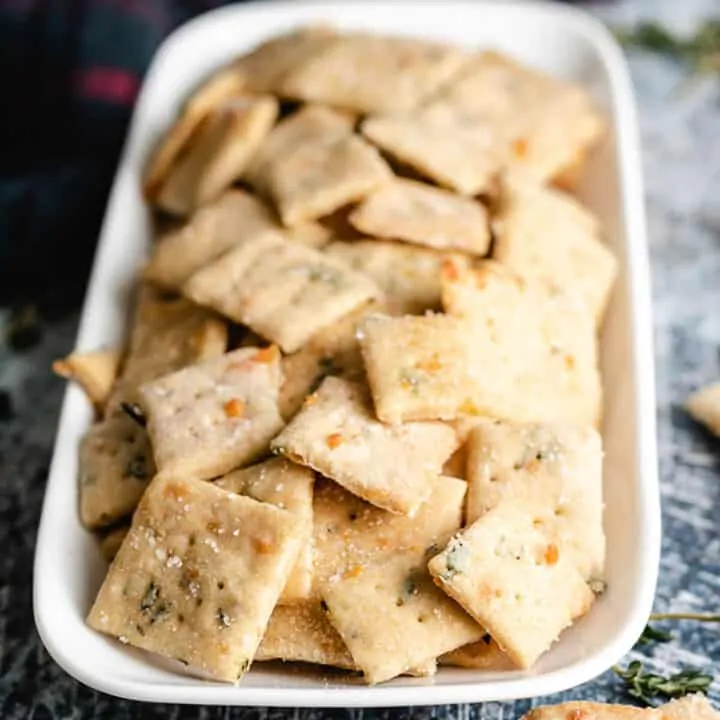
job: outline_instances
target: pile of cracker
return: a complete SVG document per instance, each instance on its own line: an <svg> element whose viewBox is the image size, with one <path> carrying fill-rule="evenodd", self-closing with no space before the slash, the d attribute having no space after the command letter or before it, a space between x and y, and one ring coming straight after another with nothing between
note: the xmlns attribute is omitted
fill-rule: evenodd
<svg viewBox="0 0 720 720"><path fill-rule="evenodd" d="M84 382L100 413L80 449L80 510L87 528L102 530L105 551L115 556L87 620L91 626L126 643L176 660L204 676L234 683L258 660L301 661L358 672L371 684L404 674L429 675L441 664L496 670L530 668L572 622L587 613L604 584L601 414L598 335L617 268L596 217L560 187L581 170L604 125L584 92L492 52L470 51L426 41L312 27L272 39L215 74L194 94L149 161L144 188L149 203L164 217L142 275L126 351L74 354L57 369Z"/></svg>

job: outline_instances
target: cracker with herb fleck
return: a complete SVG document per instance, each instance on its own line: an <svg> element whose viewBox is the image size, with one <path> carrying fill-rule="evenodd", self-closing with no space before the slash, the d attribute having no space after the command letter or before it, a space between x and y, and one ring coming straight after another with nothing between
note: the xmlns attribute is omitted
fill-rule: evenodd
<svg viewBox="0 0 720 720"><path fill-rule="evenodd" d="M322 328L338 320L372 298L381 296L381 291L369 277L353 270L345 263L316 250L282 238L265 236L251 243L239 246L193 275L184 286L184 293L200 304L209 306L237 322L247 325L262 336L279 344L284 352L293 353Z"/></svg>
<svg viewBox="0 0 720 720"><path fill-rule="evenodd" d="M97 528L107 526L129 514L134 510L155 470L150 444L145 429L125 415L118 416L93 425L82 439L79 454L79 474L80 516L84 525L89 528Z"/></svg>
<svg viewBox="0 0 720 720"><path fill-rule="evenodd" d="M312 526L313 512L312 508L314 473L307 468L294 464L283 458L274 458L247 468L231 472L219 479L215 484L223 489L250 497L261 502L268 502L292 513L304 538L304 542L278 602L287 603L305 598L310 594L313 573Z"/></svg>
<svg viewBox="0 0 720 720"><path fill-rule="evenodd" d="M467 328L460 319L444 315L409 316L394 318L375 314L360 325L360 344L377 415L384 422L395 423L412 420L453 419L474 401L475 394L471 376L474 359L471 355Z"/></svg>
<svg viewBox="0 0 720 720"><path fill-rule="evenodd" d="M236 495L199 480L183 481L158 476L149 486L133 518L131 529L109 570L87 619L90 626L132 645L183 662L193 670L221 681L235 682L245 673L252 661L268 621L302 544L302 534L292 514L269 504Z"/></svg>
<svg viewBox="0 0 720 720"><path fill-rule="evenodd" d="M213 202L198 210L187 223L161 236L143 273L146 279L168 288L179 289L192 274L213 261L235 246L253 241L266 234L277 232L280 228L270 208L256 197L242 190L229 189Z"/></svg>
<svg viewBox="0 0 720 720"><path fill-rule="evenodd" d="M720 382L705 387L693 393L686 401L686 407L688 411L693 418L707 427L715 435L720 436Z"/></svg>
<svg viewBox="0 0 720 720"><path fill-rule="evenodd" d="M112 562L129 531L129 525L123 524L110 530L101 536L99 540L100 550L103 557L108 563Z"/></svg>
<svg viewBox="0 0 720 720"><path fill-rule="evenodd" d="M319 599L278 606L274 609L255 658L257 661L270 660L297 661L354 670L355 664L342 639L329 621L321 608Z"/></svg>
<svg viewBox="0 0 720 720"><path fill-rule="evenodd" d="M491 672L506 671L516 669L508 656L487 633L481 640L468 644L442 655L438 660L441 665L469 668Z"/></svg>
<svg viewBox="0 0 720 720"><path fill-rule="evenodd" d="M411 38L381 36L364 33L346 33L338 36L325 49L289 73L282 86L282 92L291 97L308 102L316 102L347 109L360 113L401 113L411 111L459 68L466 58L466 54L457 47Z"/></svg>
<svg viewBox="0 0 720 720"><path fill-rule="evenodd" d="M487 254L490 244L490 233L488 215L484 206L475 199L462 197L452 192L412 180L396 179L368 197L350 214L349 221L360 231L370 236L403 241L433 248L437 250L457 250L473 255L483 256Z"/></svg>
<svg viewBox="0 0 720 720"><path fill-rule="evenodd" d="M221 355L225 352L227 341L227 325L212 313L179 297L169 297L150 285L144 283L140 289L137 305L133 316L127 353L122 365L120 374L107 402L106 415L116 414L122 402L137 403L137 389L139 385L186 366Z"/></svg>
<svg viewBox="0 0 720 720"><path fill-rule="evenodd" d="M367 682L373 684L395 677L444 653L481 638L485 631L456 604L435 587L424 566L412 558L408 559L400 556L377 565L365 567L357 572L325 585L322 594L329 619L344 641Z"/></svg>
<svg viewBox="0 0 720 720"><path fill-rule="evenodd" d="M267 450L270 441L283 425L278 408L278 397L281 380L280 354L276 347L263 348L244 348L198 365L191 366L143 385L139 389L140 402L145 412L155 460L160 474L167 477L205 479L212 479L255 460Z"/></svg>
<svg viewBox="0 0 720 720"><path fill-rule="evenodd" d="M318 478L313 503L314 514L313 537L315 556L313 592L316 598L320 587L347 575L351 576L366 566L382 563L396 555L415 558L418 562L437 553L461 526L466 483L456 478L438 476L429 497L412 518L388 512L363 501L334 482Z"/></svg>
<svg viewBox="0 0 720 720"><path fill-rule="evenodd" d="M485 628L518 667L529 668L574 620L587 612L594 599L594 595L568 553L561 551L533 522L532 514L525 508L506 502L491 510L455 536L443 551L429 562L428 568L438 586L459 603Z"/></svg>
<svg viewBox="0 0 720 720"><path fill-rule="evenodd" d="M188 147L178 158L171 168L155 199L156 204L168 213L181 216L188 216L198 208L214 200L240 177L276 120L278 112L278 101L270 96L245 96L239 95L228 99L210 111L197 128Z"/></svg>
<svg viewBox="0 0 720 720"><path fill-rule="evenodd" d="M468 343L472 357L472 405L464 411L469 414L483 415L521 422L544 421L599 426L602 412L602 393L598 363L598 347L594 320L586 304L579 298L539 281L527 281L495 261L482 261L474 270L448 262L443 272L443 302L448 312L466 323Z"/></svg>
<svg viewBox="0 0 720 720"><path fill-rule="evenodd" d="M284 224L288 226L327 215L352 202L360 200L391 178L390 169L375 149L353 133L349 119L327 108L307 107L282 121L270 134L249 172L249 180L261 191L272 199Z"/></svg>
<svg viewBox="0 0 720 720"><path fill-rule="evenodd" d="M91 402L99 409L103 408L109 396L116 378L120 361L120 353L116 350L98 350L89 352L74 352L63 359L54 361L52 367L54 373L60 376L74 381L81 387Z"/></svg>
<svg viewBox="0 0 720 720"><path fill-rule="evenodd" d="M506 179L493 221L493 258L528 280L541 279L567 291L579 294L588 303L597 326L601 325L610 293L617 271L617 259L601 239L598 220L577 201L568 195L548 187L514 178Z"/></svg>
<svg viewBox="0 0 720 720"><path fill-rule="evenodd" d="M467 475L468 485L467 508L467 522L471 523L493 508L507 501L520 504L528 508L535 522L558 547L563 554L568 554L585 579L600 579L604 576L605 538L603 526L602 470L603 456L601 438L593 428L567 425L539 424L515 424L478 418L478 423L469 436Z"/></svg>
<svg viewBox="0 0 720 720"><path fill-rule="evenodd" d="M429 496L444 463L457 447L457 440L453 429L441 423L409 423L393 426L385 424L375 419L370 398L365 388L360 384L334 377L327 377L316 392L307 399L301 411L272 442L273 450L323 473L367 501L392 512L412 516Z"/></svg>

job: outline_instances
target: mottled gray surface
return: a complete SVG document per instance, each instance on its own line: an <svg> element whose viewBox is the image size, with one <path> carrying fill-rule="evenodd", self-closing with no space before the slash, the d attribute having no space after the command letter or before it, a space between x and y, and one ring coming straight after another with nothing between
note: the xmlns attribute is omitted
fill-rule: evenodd
<svg viewBox="0 0 720 720"><path fill-rule="evenodd" d="M660 462L663 497L664 541L656 610L717 612L720 601L720 444L688 420L679 403L693 388L720 377L720 147L720 83L715 79L691 82L686 72L670 61L638 52L630 60L639 100L653 270ZM0 717L6 720L25 718L204 718L364 717L517 719L532 705L528 702L451 707L366 711L294 711L187 708L143 705L111 699L78 685L50 660L34 631L31 607L32 563L35 535L63 386L48 374L49 362L72 348L78 318L46 325L42 344L21 355L0 346L0 388L11 392L15 413L11 420L0 420ZM687 624L677 629L677 641L634 655L659 672L675 671L689 665L720 671L720 627ZM644 17L658 17L681 28L690 28L701 18L720 13L720 3L714 1L641 0L593 8L600 16L618 24ZM621 682L611 672L561 697L624 701ZM720 675L711 693L720 702Z"/></svg>

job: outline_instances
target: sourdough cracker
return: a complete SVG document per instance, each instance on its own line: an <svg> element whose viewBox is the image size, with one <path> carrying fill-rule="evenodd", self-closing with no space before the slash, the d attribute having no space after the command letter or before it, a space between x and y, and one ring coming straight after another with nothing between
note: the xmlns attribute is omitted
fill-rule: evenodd
<svg viewBox="0 0 720 720"><path fill-rule="evenodd" d="M441 309L441 267L447 259L452 258L461 264L463 255L445 253L401 243L372 240L358 240L350 242L335 241L325 247L325 252L346 262L355 270L369 275L384 293L386 311L394 316L413 315Z"/></svg>
<svg viewBox="0 0 720 720"><path fill-rule="evenodd" d="M261 502L268 502L292 513L298 526L301 530L304 542L278 602L288 603L305 598L310 594L313 572L312 531L313 512L312 508L314 473L310 470L281 458L275 458L247 468L231 472L216 481L215 485L236 494L245 495Z"/></svg>
<svg viewBox="0 0 720 720"><path fill-rule="evenodd" d="M271 613L297 555L302 540L290 513L270 505L238 496L198 480L184 481L157 477L148 488L134 516L132 526L110 568L87 619L91 627L140 648L183 662L190 668L218 680L235 682L245 673L253 659Z"/></svg>
<svg viewBox="0 0 720 720"><path fill-rule="evenodd" d="M617 273L617 259L600 238L600 230L598 220L576 200L556 190L526 181L507 178L492 222L494 239L493 258L528 280L543 280L565 291L578 294L587 302L597 326L601 326L609 296Z"/></svg>
<svg viewBox="0 0 720 720"><path fill-rule="evenodd" d="M146 279L168 288L177 289L194 273L210 263L235 246L253 241L263 235L277 232L280 228L270 208L253 195L238 189L230 189L223 193L212 203L198 210L187 223L162 235L143 273Z"/></svg>
<svg viewBox="0 0 720 720"><path fill-rule="evenodd" d="M278 104L275 98L268 96L238 96L227 100L209 112L197 128L188 147L178 158L157 194L156 205L172 215L186 216L215 199L234 182L239 179L277 118Z"/></svg>
<svg viewBox="0 0 720 720"><path fill-rule="evenodd" d="M694 419L703 424L715 435L720 436L720 382L702 388L691 395L690 395L685 404L686 409Z"/></svg>
<svg viewBox="0 0 720 720"><path fill-rule="evenodd" d="M706 697L698 693L673 700L666 704L659 707L657 711L659 715L658 720L720 720L720 712L714 709Z"/></svg>
<svg viewBox="0 0 720 720"><path fill-rule="evenodd" d="M147 428L159 474L177 478L212 479L254 460L265 452L271 439L283 425L278 408L278 395L281 376L277 347L263 348L244 348L198 365L191 366L142 385L139 390L140 402L147 416Z"/></svg>
<svg viewBox="0 0 720 720"><path fill-rule="evenodd" d="M466 412L520 422L531 421L562 422L599 427L602 411L602 393L598 363L598 352L594 321L585 303L574 295L569 295L538 281L526 281L495 261L482 261L474 270L448 263L443 274L443 303L449 313L465 322L468 330L467 340L473 358L472 369L473 402Z"/></svg>
<svg viewBox="0 0 720 720"><path fill-rule="evenodd" d="M315 469L338 482L353 493L373 504L392 512L412 516L429 496L444 462L458 446L453 429L441 423L410 423L395 426L385 425L374 418L369 396L363 385L335 377L327 377L317 391L307 399L301 411L272 442L271 446L274 451Z"/></svg>
<svg viewBox="0 0 720 720"><path fill-rule="evenodd" d="M603 526L602 469L603 457L601 437L593 428L567 425L539 424L515 424L478 418L478 423L469 436L467 475L468 484L467 507L467 522L471 523L501 503L514 502L529 508L537 527L541 527L551 542L555 543L563 554L567 553L584 578L600 580L604 577L605 541Z"/></svg>
<svg viewBox="0 0 720 720"><path fill-rule="evenodd" d="M150 443L145 430L124 414L92 425L81 441L79 456L79 477L80 517L85 526L92 529L110 525L133 511L154 474L155 470Z"/></svg>
<svg viewBox="0 0 720 720"><path fill-rule="evenodd" d="M184 286L184 293L200 304L209 306L237 322L247 325L259 334L277 343L287 353L293 353L322 328L338 320L372 298L380 296L380 291L370 278L354 271L346 264L317 250L277 237L264 236L254 242L237 247L192 276Z"/></svg>
<svg viewBox="0 0 720 720"><path fill-rule="evenodd" d="M395 318L374 314L360 325L360 345L377 415L383 422L396 423L413 420L454 419L462 409L472 403L475 393L472 377L473 362L468 341L468 330L460 319L444 315L408 316Z"/></svg>
<svg viewBox="0 0 720 720"><path fill-rule="evenodd" d="M120 374L107 402L106 417L116 414L122 403L137 403L137 389L140 384L192 364L221 355L225 352L227 341L227 325L213 314L181 298L167 296L149 284L142 284L133 316L127 353L122 365Z"/></svg>
<svg viewBox="0 0 720 720"><path fill-rule="evenodd" d="M321 591L329 619L346 644L357 666L363 671L364 678L370 685L391 679L444 653L481 638L484 632L462 609L436 588L422 563L418 564L417 558L400 556L379 565L365 567L359 566L356 572L327 583Z"/></svg>
<svg viewBox="0 0 720 720"><path fill-rule="evenodd" d="M440 250L456 250L479 256L487 255L490 244L490 232L487 211L481 203L471 198L461 197L452 192L412 180L397 179L382 187L363 201L349 216L350 222L360 231L370 236L400 240Z"/></svg>
<svg viewBox="0 0 720 720"><path fill-rule="evenodd" d="M467 644L440 656L439 663L443 665L475 669L493 672L512 670L516 668L508 656L487 633L483 638L473 643Z"/></svg>
<svg viewBox="0 0 720 720"><path fill-rule="evenodd" d="M638 708L620 705L608 705L599 703L573 702L537 708L525 716L523 720L645 720L720 720L720 714L703 695L695 694L676 699L656 708Z"/></svg>
<svg viewBox="0 0 720 720"><path fill-rule="evenodd" d="M72 380L80 385L90 401L99 409L103 408L110 394L117 375L120 362L120 353L116 350L98 350L87 352L74 352L62 359L54 361L52 365L53 372L61 377Z"/></svg>
<svg viewBox="0 0 720 720"><path fill-rule="evenodd" d="M398 113L411 111L457 69L465 59L465 54L458 48L417 39L397 37L385 37L363 33L348 33L338 36L321 51L289 73L282 86L283 94L307 102L317 102L361 113L379 112Z"/></svg>
<svg viewBox="0 0 720 720"><path fill-rule="evenodd" d="M593 593L575 566L573 561L534 526L532 516L528 509L504 503L484 515L455 536L443 551L429 562L428 568L436 583L480 623L519 668L528 668L546 651L564 629L588 610L594 599Z"/></svg>

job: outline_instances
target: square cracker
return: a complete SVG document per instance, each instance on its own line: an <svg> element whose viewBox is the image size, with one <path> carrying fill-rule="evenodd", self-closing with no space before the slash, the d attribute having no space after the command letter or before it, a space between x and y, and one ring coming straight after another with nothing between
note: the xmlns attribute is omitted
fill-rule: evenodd
<svg viewBox="0 0 720 720"><path fill-rule="evenodd" d="M320 599L287 605L277 606L273 612L255 658L257 661L270 660L296 661L336 667L351 670L356 669L354 661L342 639L327 618L320 605Z"/></svg>
<svg viewBox="0 0 720 720"><path fill-rule="evenodd" d="M361 113L379 112L398 113L411 111L457 69L467 57L459 48L423 40L355 33L339 35L325 49L306 62L299 63L294 71L289 73L282 87L283 94L308 102L316 102L349 109Z"/></svg>
<svg viewBox="0 0 720 720"><path fill-rule="evenodd" d="M62 377L73 380L78 383L92 403L99 409L103 408L110 394L117 375L120 361L120 353L116 350L98 350L89 352L74 352L62 359L54 361L52 367L54 373Z"/></svg>
<svg viewBox="0 0 720 720"><path fill-rule="evenodd" d="M169 288L178 289L191 275L235 246L252 241L266 234L277 232L280 228L270 208L253 195L238 189L229 189L212 203L198 210L187 223L166 233L160 238L144 271L144 278Z"/></svg>
<svg viewBox="0 0 720 720"><path fill-rule="evenodd" d="M319 251L282 238L265 236L251 243L239 246L193 275L184 286L184 293L200 304L209 306L237 322L247 325L259 334L279 344L286 353L294 352L322 328L338 320L381 292L369 277L353 270L344 262Z"/></svg>
<svg viewBox="0 0 720 720"><path fill-rule="evenodd" d="M530 182L507 178L492 222L494 241L492 257L528 280L541 279L569 292L577 293L587 301L598 328L601 324L617 270L617 259L600 238L600 228L597 219L577 201L562 192Z"/></svg>
<svg viewBox="0 0 720 720"><path fill-rule="evenodd" d="M718 382L698 390L689 397L686 402L686 407L691 416L696 420L704 424L715 435L720 436L720 382Z"/></svg>
<svg viewBox="0 0 720 720"><path fill-rule="evenodd" d="M329 619L344 641L367 682L373 684L390 679L437 656L483 637L484 630L456 604L434 585L424 566L413 557L397 556L378 565L368 566L324 586L322 594Z"/></svg>
<svg viewBox="0 0 720 720"><path fill-rule="evenodd" d="M516 669L508 656L487 633L481 640L463 646L440 656L439 663L443 665L476 669L492 672L505 671Z"/></svg>
<svg viewBox="0 0 720 720"><path fill-rule="evenodd" d="M80 443L79 466L80 516L84 525L89 528L108 526L129 514L134 510L155 470L149 439L145 429L123 414L93 425Z"/></svg>
<svg viewBox="0 0 720 720"><path fill-rule="evenodd" d="M505 164L507 153L507 144L503 141L503 127L488 126L471 119L464 118L453 112L440 109L421 111L410 116L372 116L365 120L361 127L362 134L371 142L396 160L408 166L422 176L463 195L476 195L490 191L497 176Z"/></svg>
<svg viewBox="0 0 720 720"><path fill-rule="evenodd" d="M244 96L240 95L226 100L208 113L194 133L188 145L174 163L157 195L156 204L169 213L182 216L188 216L198 208L214 200L240 177L276 120L278 112L278 101L270 96Z"/></svg>
<svg viewBox="0 0 720 720"><path fill-rule="evenodd" d="M412 180L398 179L387 184L364 200L349 216L350 222L360 231L371 236L399 240L442 250L458 250L474 255L485 256L490 247L490 233L488 215L484 205L472 198L461 197L449 191Z"/></svg>
<svg viewBox="0 0 720 720"><path fill-rule="evenodd" d="M363 306L312 336L300 350L283 358L282 363L284 380L280 390L280 409L283 417L287 422L299 411L306 397L317 389L325 378L330 375L343 377L352 380L358 380L364 377L364 369L356 334L356 327L362 319L378 310L382 305L374 302Z"/></svg>
<svg viewBox="0 0 720 720"><path fill-rule="evenodd" d="M304 542L279 601L285 603L305 598L310 594L313 573L312 534L312 509L313 487L315 475L311 470L292 463L282 458L274 458L242 470L232 471L214 483L224 489L238 494L245 495L261 502L268 502L292 513L298 526L302 531Z"/></svg>
<svg viewBox="0 0 720 720"><path fill-rule="evenodd" d="M410 423L394 426L386 425L375 419L368 393L362 385L336 377L327 377L316 392L307 399L301 411L272 442L273 450L323 473L367 501L392 512L412 516L429 496L445 461L458 446L454 429L440 423Z"/></svg>
<svg viewBox="0 0 720 720"><path fill-rule="evenodd" d="M540 180L547 180L572 163L577 156L595 143L603 131L604 123L584 90L578 86L551 77L519 64L507 57L495 52L484 52L478 54L447 84L430 104L429 110L445 110L460 114L488 127L502 128L509 139L510 153L507 157L506 166L520 169Z"/></svg>
<svg viewBox="0 0 720 720"><path fill-rule="evenodd" d="M106 417L117 412L122 402L137 402L136 391L140 384L192 364L224 354L227 342L227 325L213 314L181 298L169 298L156 288L144 283L140 289L131 327L128 348L118 379L108 399L106 410Z"/></svg>
<svg viewBox="0 0 720 720"><path fill-rule="evenodd" d="M466 483L456 478L439 476L428 499L412 518L388 512L367 503L335 483L326 479L318 479L313 502L314 515L313 538L315 551L313 597L317 597L321 587L346 575L353 575L365 566L380 565L398 554L407 557L414 556L418 562L437 553L461 526Z"/></svg>
<svg viewBox="0 0 720 720"><path fill-rule="evenodd" d="M354 269L370 276L384 293L386 311L392 315L421 314L429 310L439 310L441 306L441 294L440 273L443 262L450 256L462 263L462 256L445 253L401 243L372 240L359 240L351 242L333 242L325 248L325 252L346 262Z"/></svg>
<svg viewBox="0 0 720 720"><path fill-rule="evenodd" d="M532 514L526 509L506 502L487 513L453 538L445 549L428 563L428 568L436 583L480 623L519 667L528 668L546 651L564 629L588 610L594 599L593 593L569 556L561 551L533 523Z"/></svg>
<svg viewBox="0 0 720 720"><path fill-rule="evenodd" d="M602 579L604 575L605 541L603 525L602 471L603 457L601 437L593 428L568 425L538 424L514 424L480 418L468 441L467 479L468 483L467 522L471 523L502 502L516 502L530 509L534 520L563 554L567 553L585 579Z"/></svg>
<svg viewBox="0 0 720 720"><path fill-rule="evenodd" d="M292 226L302 221L325 216L350 203L360 200L391 178L390 169L377 151L358 136L352 134L352 127L348 119L329 109L308 107L283 120L270 135L255 160L249 174L250 181L262 192L272 198L284 225Z"/></svg>
<svg viewBox="0 0 720 720"><path fill-rule="evenodd" d="M151 439L154 457L160 474L177 478L212 479L254 460L266 451L270 441L283 425L278 408L278 396L281 379L279 352L275 346L266 349L244 348L198 365L191 366L143 385L139 389L140 403L146 413L148 433Z"/></svg>
<svg viewBox="0 0 720 720"><path fill-rule="evenodd" d="M229 493L208 483L156 477L148 488L134 516L130 530L105 579L87 619L91 627L140 648L177 660L214 679L235 682L247 671L303 540L292 514L271 505Z"/></svg>
<svg viewBox="0 0 720 720"><path fill-rule="evenodd" d="M658 715L660 710L619 705L614 705L582 701L563 703L558 705L539 707L532 710L520 720L669 720L669 718Z"/></svg>
<svg viewBox="0 0 720 720"><path fill-rule="evenodd" d="M475 394L470 378L473 362L467 338L469 331L460 319L444 315L409 316L394 318L375 314L366 319L359 328L360 344L377 415L382 421L395 423L412 420L453 419L471 404Z"/></svg>
<svg viewBox="0 0 720 720"><path fill-rule="evenodd" d="M586 304L576 296L565 293L540 281L527 281L495 261L482 261L474 270L448 263L443 274L443 303L450 314L463 320L467 327L467 340L473 360L472 366L473 405L465 412L521 422L530 421L563 422L597 427L601 421L602 401L595 322Z"/></svg>

